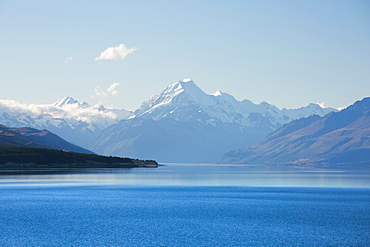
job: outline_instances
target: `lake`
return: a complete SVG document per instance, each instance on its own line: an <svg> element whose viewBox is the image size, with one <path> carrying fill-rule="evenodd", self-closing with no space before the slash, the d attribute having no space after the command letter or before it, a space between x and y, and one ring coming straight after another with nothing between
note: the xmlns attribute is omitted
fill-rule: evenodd
<svg viewBox="0 0 370 247"><path fill-rule="evenodd" d="M270 169L248 166L196 164L169 164L158 168L147 168L83 171L76 173L19 175L0 175L0 228L0 246L339 246L370 246L370 170L310 169Z"/></svg>

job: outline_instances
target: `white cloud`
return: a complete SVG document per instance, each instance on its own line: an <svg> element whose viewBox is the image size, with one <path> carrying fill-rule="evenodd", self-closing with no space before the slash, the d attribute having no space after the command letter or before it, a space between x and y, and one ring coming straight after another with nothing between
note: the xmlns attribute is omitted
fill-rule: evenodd
<svg viewBox="0 0 370 247"><path fill-rule="evenodd" d="M339 111L340 111L348 107L346 106L345 107L341 107L335 108Z"/></svg>
<svg viewBox="0 0 370 247"><path fill-rule="evenodd" d="M94 123L103 128L115 123L119 120L117 115L114 111L104 110L100 110L99 105L81 107L78 103L74 104L68 104L58 107L51 104L39 104L41 105L34 104L26 105L13 100L0 100L0 112L5 113L9 118L5 118L2 123L6 125L18 127L28 125L28 116L34 119L33 126L43 126L51 124L57 126L62 121L59 119L66 119L85 122L89 124ZM16 119L20 121L21 125L17 124L17 121L13 122L12 119ZM69 121L72 128L73 128L73 124L78 124L73 121Z"/></svg>
<svg viewBox="0 0 370 247"><path fill-rule="evenodd" d="M320 102L322 103L317 103L321 108L325 108L325 106L326 102Z"/></svg>
<svg viewBox="0 0 370 247"><path fill-rule="evenodd" d="M111 95L113 96L118 94L118 90L116 88L121 84L117 83L113 83L105 90L101 89L100 86L97 86L94 90L94 96L98 96L107 97Z"/></svg>
<svg viewBox="0 0 370 247"><path fill-rule="evenodd" d="M125 44L121 44L115 47L110 47L103 51L99 56L94 59L94 61L105 60L121 60L125 58L128 55L139 49L134 47L130 48L127 48Z"/></svg>

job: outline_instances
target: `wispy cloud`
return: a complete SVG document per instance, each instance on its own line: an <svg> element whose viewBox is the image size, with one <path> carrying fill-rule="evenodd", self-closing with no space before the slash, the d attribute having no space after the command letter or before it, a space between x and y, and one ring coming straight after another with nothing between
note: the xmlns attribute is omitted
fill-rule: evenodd
<svg viewBox="0 0 370 247"><path fill-rule="evenodd" d="M116 88L121 84L117 83L113 83L105 90L101 89L100 86L97 86L94 90L94 95L92 96L96 96L107 97L111 95L113 96L118 94L118 90Z"/></svg>
<svg viewBox="0 0 370 247"><path fill-rule="evenodd" d="M97 86L94 90L94 95L92 95L92 97L99 96L105 96L103 97L107 96L106 92L101 89L100 86Z"/></svg>
<svg viewBox="0 0 370 247"><path fill-rule="evenodd" d="M118 90L117 92L116 87L120 86L119 85L119 83L114 83L110 85L107 90L107 93L111 93L109 94L114 95L118 94Z"/></svg>
<svg viewBox="0 0 370 247"><path fill-rule="evenodd" d="M65 64L67 64L73 60L73 57L67 57L64 61Z"/></svg>
<svg viewBox="0 0 370 247"><path fill-rule="evenodd" d="M94 59L94 61L105 60L121 60L125 58L128 55L139 49L134 47L130 48L127 48L125 44L121 44L115 47L110 47L103 51L99 56Z"/></svg>

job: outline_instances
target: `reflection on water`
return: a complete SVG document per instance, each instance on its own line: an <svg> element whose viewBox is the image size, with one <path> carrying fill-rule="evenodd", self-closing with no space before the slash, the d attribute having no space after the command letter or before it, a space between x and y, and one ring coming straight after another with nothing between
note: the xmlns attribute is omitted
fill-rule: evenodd
<svg viewBox="0 0 370 247"><path fill-rule="evenodd" d="M0 185L29 185L36 184L40 185L61 184L65 185L88 184L120 184L150 186L252 186L275 187L370 187L370 169L365 170L313 169L281 168L268 168L251 166L229 165L195 164L169 164L156 168L113 169L103 169L86 171L80 170L73 173L46 173L42 174L0 175Z"/></svg>

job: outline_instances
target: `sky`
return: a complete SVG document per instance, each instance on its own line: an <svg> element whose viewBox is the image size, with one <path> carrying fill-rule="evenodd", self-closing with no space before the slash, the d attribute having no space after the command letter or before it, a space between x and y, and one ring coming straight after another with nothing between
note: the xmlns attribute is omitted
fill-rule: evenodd
<svg viewBox="0 0 370 247"><path fill-rule="evenodd" d="M100 104L121 109L136 110L147 97L158 94L171 83L190 77L205 93L212 94L218 90L231 94L238 100L248 99L255 103L265 101L280 108L298 108L314 102L337 108L344 107L370 95L370 0L316 0L288 1L208 0L98 1L70 1L66 0L44 1L0 0L0 99L9 99L24 103L50 104L66 96L93 104Z"/></svg>

